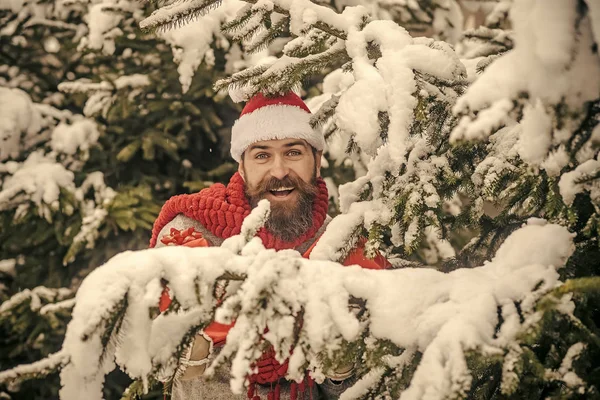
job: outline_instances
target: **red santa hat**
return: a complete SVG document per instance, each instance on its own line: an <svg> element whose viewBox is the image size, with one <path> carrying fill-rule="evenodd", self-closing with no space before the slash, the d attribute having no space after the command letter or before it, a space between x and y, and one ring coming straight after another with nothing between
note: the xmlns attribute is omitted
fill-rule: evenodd
<svg viewBox="0 0 600 400"><path fill-rule="evenodd" d="M259 141L270 140L276 140L292 138L297 139L303 139L317 150L323 150L325 143L324 137L319 129L313 129L309 122L312 114L302 99L292 91L282 96L272 97L266 97L261 94L255 95L245 106L239 118L235 123L232 129L231 148L231 154L234 159L239 162L243 153L250 145Z"/></svg>

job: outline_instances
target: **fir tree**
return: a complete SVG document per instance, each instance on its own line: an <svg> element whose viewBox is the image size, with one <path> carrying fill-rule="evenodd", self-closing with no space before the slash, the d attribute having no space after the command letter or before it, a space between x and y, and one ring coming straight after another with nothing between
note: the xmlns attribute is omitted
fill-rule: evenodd
<svg viewBox="0 0 600 400"><path fill-rule="evenodd" d="M252 237L268 215L268 206L262 202L244 224L241 235L229 239L221 248L199 249L169 248L122 254L96 270L83 283L62 350L46 361L2 374L3 380L48 367L62 367L62 399L100 398L104 375L114 367L114 360L138 382L127 395L134 396L158 380L169 380L193 335L214 318L223 323L237 320L225 346L209 371L226 361L232 361L232 390L241 391L247 375L266 341L274 346L279 360L290 358L289 378L298 379L308 369L317 380L337 365L355 361L360 379L343 398L599 398L598 277L598 150L600 77L598 7L594 1L524 1L512 3L510 13L515 35L502 31L502 24L467 33L468 39L483 41L484 46L465 45L465 63L448 43L412 37L394 21L372 20L364 7L348 7L341 13L306 0L291 1L251 1L226 28L256 49L272 41L286 24L294 39L286 45L280 58L239 72L216 83L217 89L228 88L234 100L245 100L258 92L274 94L297 88L308 75L332 69L313 124L322 126L336 151L358 152L366 173L339 189L342 214L335 218L307 261L290 252L267 251ZM383 274L341 268L337 263L360 237L367 236L369 248L385 253L399 269ZM154 12L141 26L160 28L203 13L219 4L212 1L174 2ZM153 320L149 312L159 300L161 278L168 280L175 300L170 311ZM221 280L243 283L218 307L212 293ZM402 269L408 259L420 253L439 268Z"/></svg>
<svg viewBox="0 0 600 400"><path fill-rule="evenodd" d="M2 343L0 370L40 359L59 350L74 302L73 296L81 281L90 271L118 252L146 247L152 223L165 199L176 193L195 191L212 182L226 180L234 169L233 163L227 162L225 126L239 111L225 96L216 96L211 84L225 71L227 42L219 32L221 20L228 15L224 10L215 20L213 30L201 32L191 26L183 30L174 30L160 37L143 33L137 27L145 11L136 2L29 2L2 5L0 12L1 33L0 40L0 186L0 278L2 283L0 320ZM56 398L59 386L55 373L46 380L14 382L5 389L14 398ZM111 381L112 391L123 391L122 383ZM232 53L230 63L244 60ZM48 370L27 377L43 378ZM190 35L195 35L196 41L190 44Z"/></svg>

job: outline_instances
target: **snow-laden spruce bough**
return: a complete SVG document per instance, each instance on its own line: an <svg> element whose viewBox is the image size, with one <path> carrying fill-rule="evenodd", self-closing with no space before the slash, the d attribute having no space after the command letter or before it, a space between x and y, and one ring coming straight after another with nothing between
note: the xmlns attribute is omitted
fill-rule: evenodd
<svg viewBox="0 0 600 400"><path fill-rule="evenodd" d="M266 341L273 345L279 360L290 359L289 378L301 381L305 368L318 380L324 378L322 360L360 340L375 346L382 341L389 341L399 348L399 356L386 356L387 367L402 369L419 353L421 360L407 390L402 393L401 399L441 399L468 392L471 379L465 358L465 351L474 350L489 355L501 355L512 346L517 332L537 318L533 306L541 295L560 284L556 269L562 266L573 251L572 236L564 227L535 220L513 233L500 248L493 260L477 268L459 270L446 274L428 268L379 271L364 270L357 266L345 267L330 261L303 259L298 252L266 250L254 234L268 215L268 203L264 200L245 222L240 235L228 239L220 248L196 248L170 247L122 253L95 270L85 279L76 296L76 304L61 353L67 363L61 373L61 399L101 399L104 376L117 364L132 377L145 380L173 375L179 354L198 328L209 323L214 315L217 321L225 323L236 321L225 346L208 370L209 375L222 361L231 360L231 391L241 393L252 363L261 356L261 342ZM180 310L151 318L151 309L157 306L161 291L160 278L167 280ZM343 395L343 399L360 398L383 372L381 368L369 372ZM234 283L222 305L217 308L213 292L219 279L233 279ZM360 319L347 307L350 299L363 299L367 311ZM322 248L329 246L326 235L317 245Z"/></svg>

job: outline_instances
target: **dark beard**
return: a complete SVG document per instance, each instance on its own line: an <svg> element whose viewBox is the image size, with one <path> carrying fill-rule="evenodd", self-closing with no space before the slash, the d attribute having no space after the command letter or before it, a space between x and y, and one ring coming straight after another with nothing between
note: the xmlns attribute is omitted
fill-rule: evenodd
<svg viewBox="0 0 600 400"><path fill-rule="evenodd" d="M318 191L316 184L316 173L309 184L298 177L294 176L287 176L282 180L272 177L261 181L256 187L251 188L246 184L246 194L252 207L255 207L261 199L263 199L268 191L277 189L283 187L294 187L298 194L298 201L294 204L271 202L271 211L270 216L264 227L276 237L284 241L289 242L294 241L311 228L313 224L313 203Z"/></svg>

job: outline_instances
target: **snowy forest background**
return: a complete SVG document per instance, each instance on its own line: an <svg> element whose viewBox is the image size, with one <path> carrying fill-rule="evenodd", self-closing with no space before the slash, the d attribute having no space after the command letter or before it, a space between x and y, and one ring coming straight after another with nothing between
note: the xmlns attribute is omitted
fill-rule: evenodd
<svg viewBox="0 0 600 400"><path fill-rule="evenodd" d="M289 356L290 336L297 336L294 364L298 370L310 369L316 376L352 358L361 380L344 398L540 398L600 398L600 123L600 2L593 0L354 0L350 1L266 0L175 0L148 2L121 0L0 0L0 371L0 399L45 399L60 398L118 399L134 379L126 398L162 398L158 375L168 375L192 334L214 317L215 300L196 295L195 276L209 289L225 276L264 287L259 298L241 287L217 317L259 333L248 346L238 334L223 352L246 371L255 356L249 349L270 341L283 359ZM331 196L332 223L311 260L299 262L290 254L271 255L273 275L257 279L267 251L249 239L256 226L247 226L243 236L221 249L162 249L113 255L147 247L151 226L163 202L174 194L194 192L215 182L227 182L237 167L228 154L230 128L244 101L256 92L275 93L291 89L301 92L328 140L324 172ZM367 249L384 253L396 268L384 278L334 266L361 236L368 238ZM158 301L158 279L191 271L189 285L173 282L180 327L164 338L165 319L147 317ZM300 307L317 321L335 321L320 337L310 327L294 328ZM283 280L297 288L319 286L306 298L286 298L274 288ZM285 311L270 306L253 313L265 299L290 305ZM363 300L356 315L347 312L348 298ZM278 333L263 338L265 314ZM318 277L300 272L308 267L322 272ZM266 210L259 209L253 222L260 224ZM115 357L124 372L113 371ZM233 384L243 385L243 373Z"/></svg>

